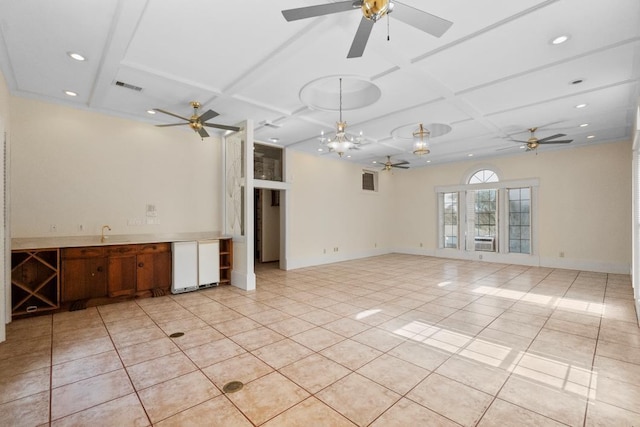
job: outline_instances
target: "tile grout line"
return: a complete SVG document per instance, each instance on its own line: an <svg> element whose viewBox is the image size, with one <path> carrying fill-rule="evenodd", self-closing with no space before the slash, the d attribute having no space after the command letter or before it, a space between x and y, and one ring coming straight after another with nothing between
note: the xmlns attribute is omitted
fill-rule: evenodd
<svg viewBox="0 0 640 427"><path fill-rule="evenodd" d="M49 381L49 402L48 421L50 426L52 421L53 401L53 371L54 367L53 362L53 344L54 328L53 315L49 315L51 316L51 323L50 344L50 348Z"/></svg>
<svg viewBox="0 0 640 427"><path fill-rule="evenodd" d="M150 426L154 425L153 424L145 406L144 406L136 388L126 367L124 362L121 357L119 349L116 345L113 339L111 332L108 327L100 310L96 306L96 309L111 342L120 362L125 373L140 405L146 416ZM137 300L136 303L137 306Z"/></svg>
<svg viewBox="0 0 640 427"><path fill-rule="evenodd" d="M499 395L502 391L507 383L513 376L513 370L507 372L509 373L507 377L496 393L495 393L491 402L483 412L476 423L476 425L480 423L488 411L497 399ZM530 288L527 292L527 294L538 285L552 274L555 269L553 269L535 284L537 285ZM523 352L523 356L526 353L544 327L544 324L538 332L534 338L532 338L527 347ZM553 419L537 412L531 409L525 408L515 403L504 400L507 402L514 405L537 414L546 418ZM522 355L516 363L514 360L514 370L518 363L522 360ZM547 318L547 321L551 316L550 314ZM515 277L517 277L525 273L524 272L519 275ZM522 299L521 297L519 301Z"/></svg>

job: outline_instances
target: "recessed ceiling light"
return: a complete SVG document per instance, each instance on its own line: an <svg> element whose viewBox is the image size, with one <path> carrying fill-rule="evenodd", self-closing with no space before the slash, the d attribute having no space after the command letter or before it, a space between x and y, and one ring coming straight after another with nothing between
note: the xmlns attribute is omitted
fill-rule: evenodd
<svg viewBox="0 0 640 427"><path fill-rule="evenodd" d="M579 127L584 127L582 128L589 126L589 123L584 123L579 125L581 126Z"/></svg>
<svg viewBox="0 0 640 427"><path fill-rule="evenodd" d="M584 104L579 104L574 107L577 109L581 109L587 107L587 104L583 103Z"/></svg>
<svg viewBox="0 0 640 427"><path fill-rule="evenodd" d="M525 145L522 145L518 148L523 149L527 148L526 147Z"/></svg>
<svg viewBox="0 0 640 427"><path fill-rule="evenodd" d="M317 150L318 152L322 152L325 151L321 148L318 148Z"/></svg>
<svg viewBox="0 0 640 427"><path fill-rule="evenodd" d="M377 161L373 160L375 161L372 161L373 164L377 164Z"/></svg>
<svg viewBox="0 0 640 427"><path fill-rule="evenodd" d="M568 35L563 35L555 37L551 40L551 44L555 45L559 45L564 43L568 41L570 38L570 36Z"/></svg>
<svg viewBox="0 0 640 427"><path fill-rule="evenodd" d="M270 141L275 143L279 142L279 138L273 137L268 139L270 140Z"/></svg>
<svg viewBox="0 0 640 427"><path fill-rule="evenodd" d="M351 155L348 155L347 158L351 158Z"/></svg>
<svg viewBox="0 0 640 427"><path fill-rule="evenodd" d="M427 160L426 163L431 163L431 160Z"/></svg>
<svg viewBox="0 0 640 427"><path fill-rule="evenodd" d="M78 53L74 52L67 52L68 56L77 61L85 61L86 59L84 56Z"/></svg>
<svg viewBox="0 0 640 427"><path fill-rule="evenodd" d="M157 114L156 113L156 111L152 110L147 110L147 113L151 115Z"/></svg>
<svg viewBox="0 0 640 427"><path fill-rule="evenodd" d="M595 137L595 135L591 135L587 136L587 139L594 139Z"/></svg>
<svg viewBox="0 0 640 427"><path fill-rule="evenodd" d="M68 96L74 97L77 96L77 93L69 90L65 90L64 93Z"/></svg>
<svg viewBox="0 0 640 427"><path fill-rule="evenodd" d="M474 155L475 154L472 153L468 154L468 157L473 157Z"/></svg>

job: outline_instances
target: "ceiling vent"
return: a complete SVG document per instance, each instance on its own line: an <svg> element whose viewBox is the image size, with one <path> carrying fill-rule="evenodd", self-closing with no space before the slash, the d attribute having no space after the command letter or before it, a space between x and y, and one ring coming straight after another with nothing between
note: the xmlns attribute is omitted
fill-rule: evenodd
<svg viewBox="0 0 640 427"><path fill-rule="evenodd" d="M258 123L260 124L260 125L277 129L282 127L282 125L274 123L268 120L264 120Z"/></svg>
<svg viewBox="0 0 640 427"><path fill-rule="evenodd" d="M119 81L116 81L115 84L116 86L120 86L129 89L139 92L142 91L142 88L137 86Z"/></svg>

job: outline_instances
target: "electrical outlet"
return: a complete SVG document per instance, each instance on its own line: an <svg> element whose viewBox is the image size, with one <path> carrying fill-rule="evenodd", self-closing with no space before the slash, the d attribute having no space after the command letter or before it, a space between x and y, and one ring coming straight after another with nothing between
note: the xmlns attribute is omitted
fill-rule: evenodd
<svg viewBox="0 0 640 427"><path fill-rule="evenodd" d="M326 249L323 249L323 253L326 254Z"/></svg>
<svg viewBox="0 0 640 427"><path fill-rule="evenodd" d="M83 225L82 223L78 225L78 231L80 231L80 232L84 231L85 228L84 223Z"/></svg>
<svg viewBox="0 0 640 427"><path fill-rule="evenodd" d="M377 248L377 243L374 243L374 248Z"/></svg>
<svg viewBox="0 0 640 427"><path fill-rule="evenodd" d="M423 243L421 243L423 242L419 243L419 247L423 247Z"/></svg>
<svg viewBox="0 0 640 427"><path fill-rule="evenodd" d="M565 256L565 252L564 251L560 251L559 253L559 257L562 258L566 257Z"/></svg>
<svg viewBox="0 0 640 427"><path fill-rule="evenodd" d="M481 253L479 256L479 260L483 260L483 256Z"/></svg>
<svg viewBox="0 0 640 427"><path fill-rule="evenodd" d="M57 225L53 224L51 224L50 227L49 231L54 233L57 232Z"/></svg>

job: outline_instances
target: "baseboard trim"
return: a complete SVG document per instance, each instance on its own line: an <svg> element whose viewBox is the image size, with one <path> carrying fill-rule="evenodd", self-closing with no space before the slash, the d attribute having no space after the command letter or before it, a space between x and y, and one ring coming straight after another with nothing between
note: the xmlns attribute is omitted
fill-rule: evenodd
<svg viewBox="0 0 640 427"><path fill-rule="evenodd" d="M470 252L442 249L408 248L395 248L391 250L378 249L351 254L335 254L304 258L289 258L286 262L286 270L292 270L353 260L393 253L427 256L474 261L519 265L534 267L543 267L617 274L629 274L631 266L627 263L621 263L565 258L558 258L542 257L534 255L510 254L503 254L487 252Z"/></svg>

